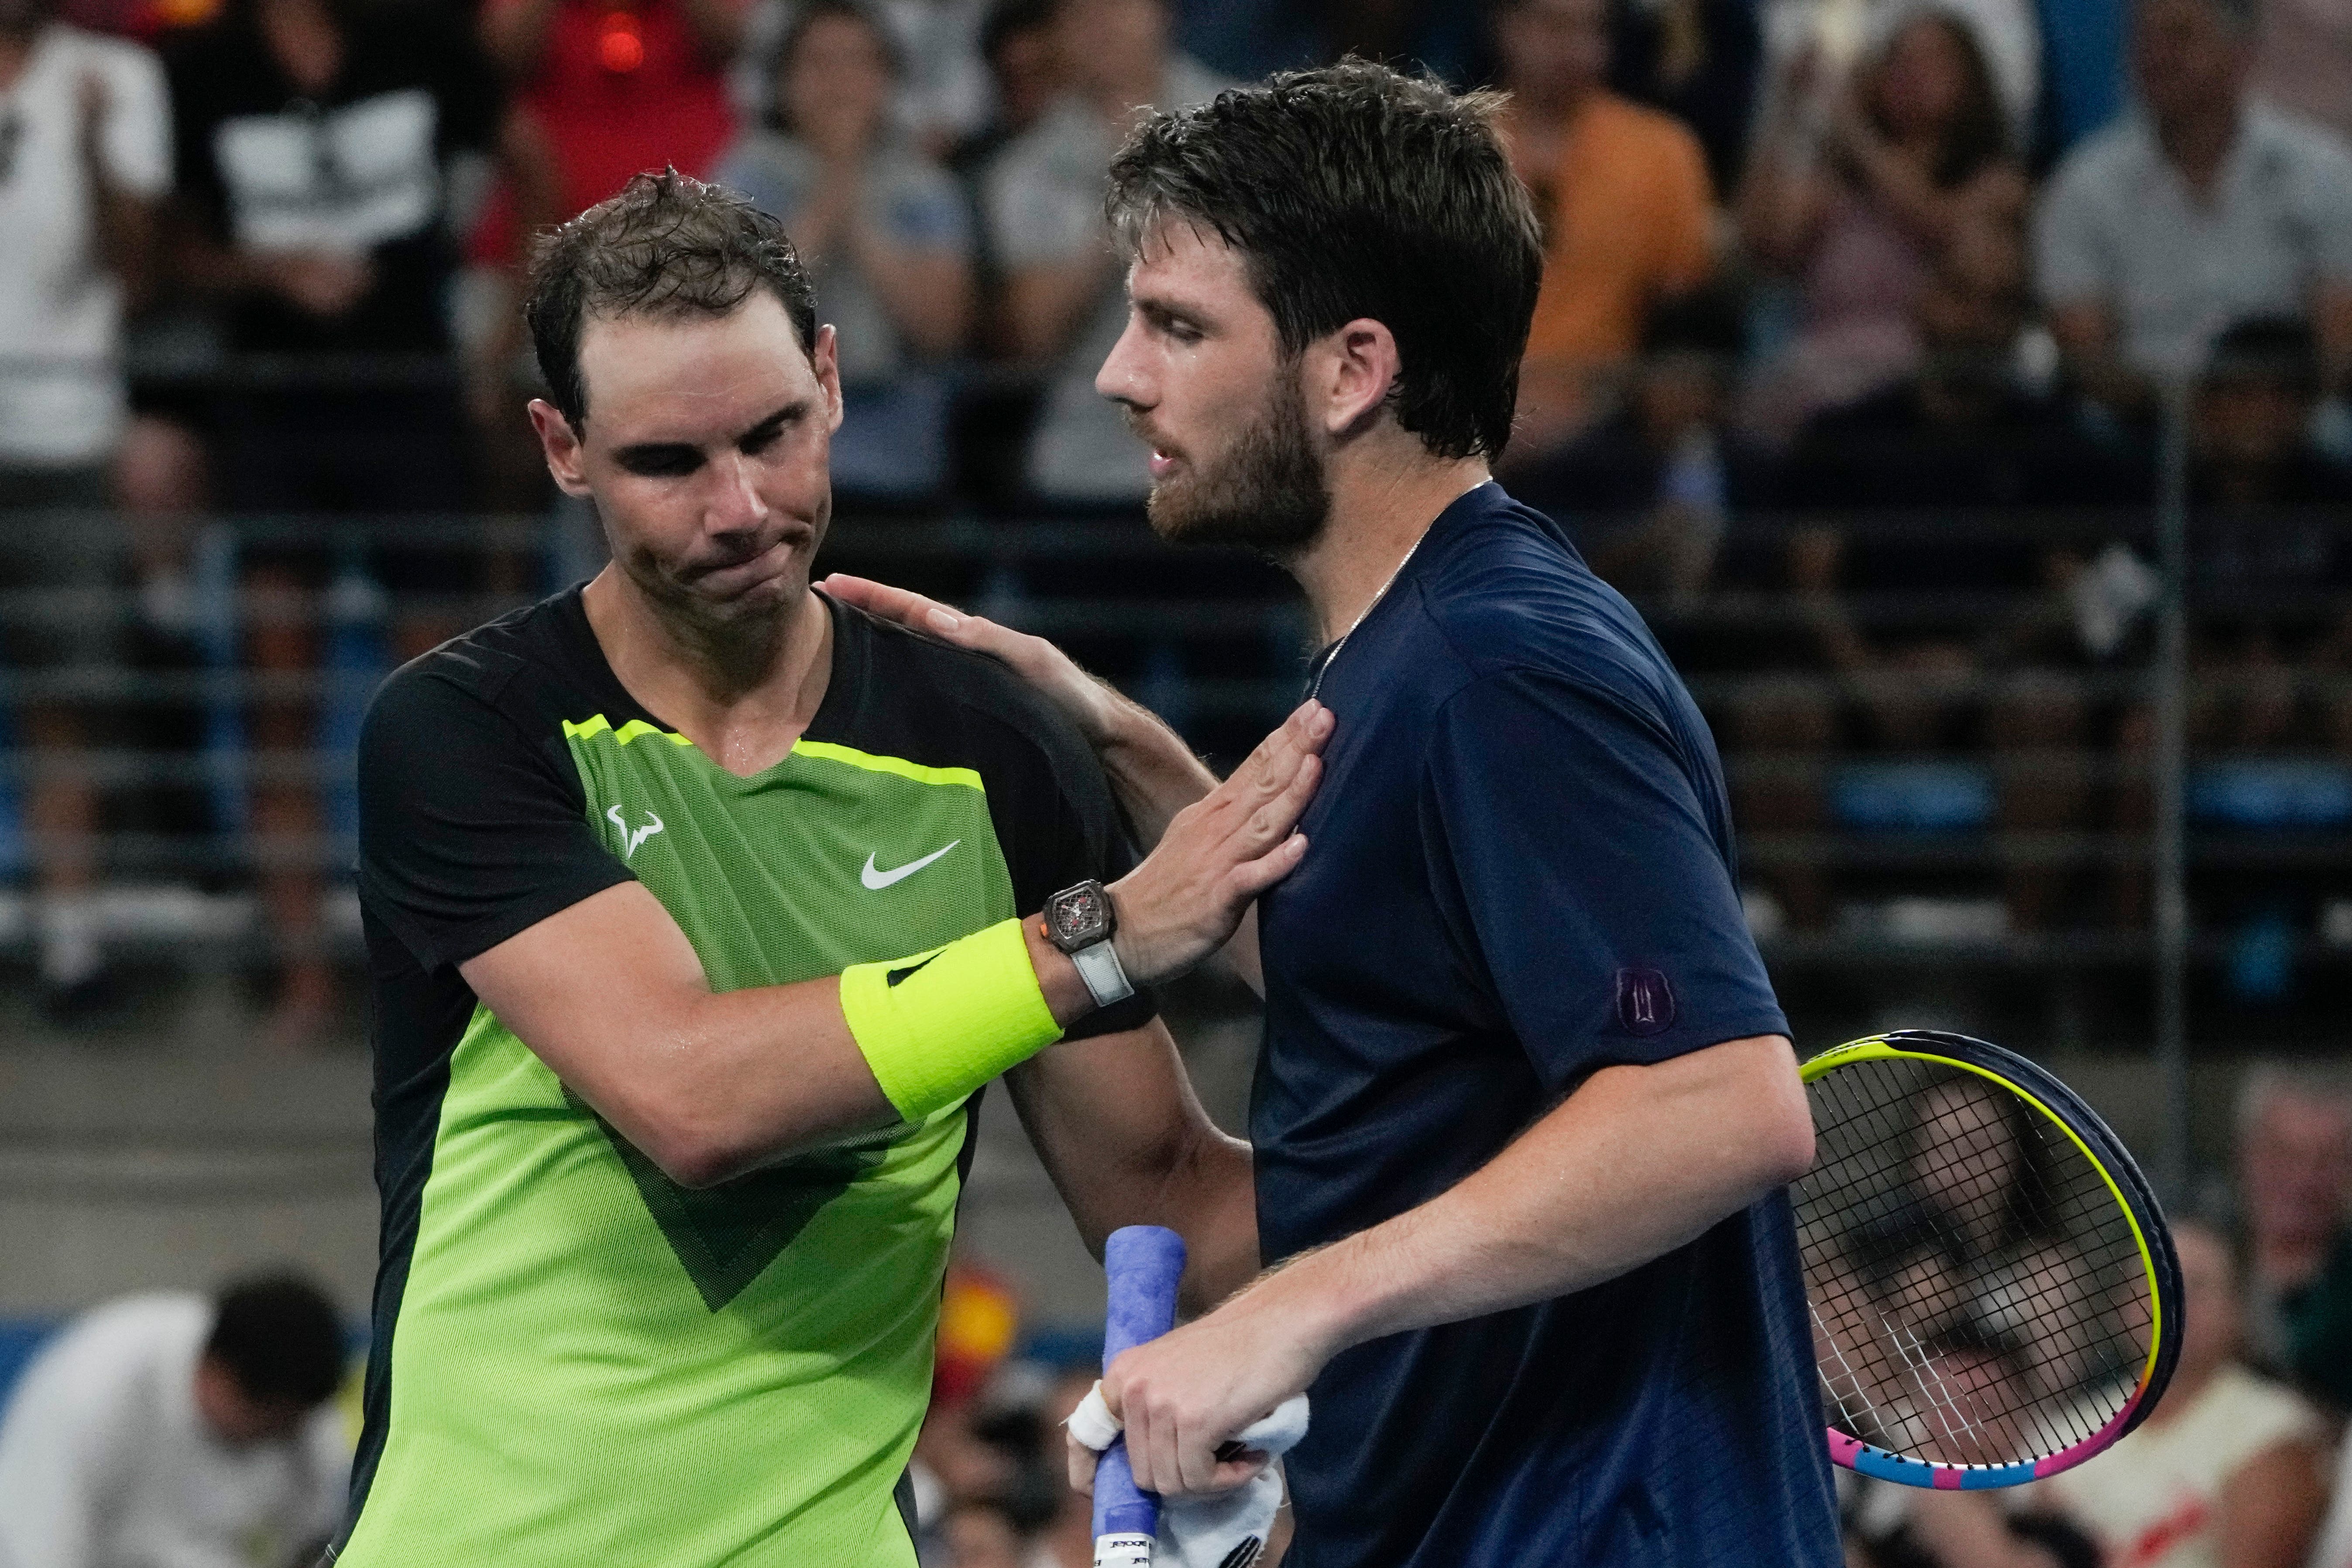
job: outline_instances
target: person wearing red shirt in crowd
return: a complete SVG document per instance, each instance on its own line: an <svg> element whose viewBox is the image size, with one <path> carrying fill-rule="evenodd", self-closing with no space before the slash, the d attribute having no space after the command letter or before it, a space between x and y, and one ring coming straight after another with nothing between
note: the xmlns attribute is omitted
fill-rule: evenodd
<svg viewBox="0 0 2352 1568"><path fill-rule="evenodd" d="M667 164L698 177L707 175L733 139L737 126L726 95L725 68L740 45L745 0L487 0L479 21L481 43L512 81L520 104L536 120L557 160L562 217L568 217L617 192L633 174Z"/></svg>

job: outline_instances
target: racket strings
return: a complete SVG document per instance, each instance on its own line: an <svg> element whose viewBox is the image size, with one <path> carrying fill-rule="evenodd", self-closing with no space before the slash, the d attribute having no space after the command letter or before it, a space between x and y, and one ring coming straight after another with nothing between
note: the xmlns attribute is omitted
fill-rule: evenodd
<svg viewBox="0 0 2352 1568"><path fill-rule="evenodd" d="M2057 1453L2092 1435L2124 1406L2153 1333L2153 1309L2130 1224L2095 1163L2054 1123L2009 1089L1957 1068L1912 1059L1879 1059L1837 1068L1812 1083L1819 1162L1794 1196L1824 1394L1843 1429L1867 1442L1938 1463L2006 1464Z"/></svg>

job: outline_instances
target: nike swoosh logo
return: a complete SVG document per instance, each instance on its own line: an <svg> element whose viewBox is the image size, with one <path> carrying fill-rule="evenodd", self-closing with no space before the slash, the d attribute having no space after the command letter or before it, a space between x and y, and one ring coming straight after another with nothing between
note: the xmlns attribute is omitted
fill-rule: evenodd
<svg viewBox="0 0 2352 1568"><path fill-rule="evenodd" d="M960 838L922 858L890 870L885 871L877 869L876 856L871 852L860 874L861 884L869 890L879 890L894 884L936 862L960 844Z"/></svg>

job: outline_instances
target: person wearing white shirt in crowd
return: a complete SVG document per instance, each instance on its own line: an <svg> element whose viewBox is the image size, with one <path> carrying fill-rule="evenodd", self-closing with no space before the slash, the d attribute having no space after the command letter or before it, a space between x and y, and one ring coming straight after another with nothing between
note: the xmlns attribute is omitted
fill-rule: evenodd
<svg viewBox="0 0 2352 1568"><path fill-rule="evenodd" d="M1232 84L1172 47L1171 7L1162 0L1056 0L1053 26L1073 88L1040 121L1005 145L982 179L982 207L992 254L1003 268L1005 327L1011 351L1052 371L1027 459L1027 484L1040 498L1074 506L1140 506L1150 487L1145 447L1129 434L1118 407L1095 391L1095 374L1127 325L1123 264L1113 247L1102 210L1105 169L1127 132L1146 109L1178 109L1208 100Z"/></svg>
<svg viewBox="0 0 2352 1568"><path fill-rule="evenodd" d="M83 32L55 18L51 0L0 0L0 587L39 591L39 610L10 615L0 645L11 667L77 671L114 662L121 619L107 598L130 554L121 528L74 515L110 504L110 470L130 420L119 346L125 300L147 275L154 203L167 187L171 165L164 78L155 57L135 44ZM96 792L85 773L68 766L37 769L26 792L26 820L38 874L42 978L53 1005L71 1013L96 996L102 959L88 894L95 868ZM35 702L21 715L25 741L52 762L87 741L69 699Z"/></svg>
<svg viewBox="0 0 2352 1568"><path fill-rule="evenodd" d="M335 1310L314 1287L289 1277L235 1284L215 1298L166 1292L125 1298L93 1310L62 1330L28 1366L0 1419L0 1568L291 1568L312 1562L335 1528L348 1489L352 1451L343 1417L329 1402L342 1379L345 1350Z"/></svg>
<svg viewBox="0 0 2352 1568"><path fill-rule="evenodd" d="M2340 390L2352 368L2352 146L2328 130L2265 104L2249 93L2256 33L2255 0L2137 0L2130 59L2138 108L2074 151L2055 171L2041 204L2035 236L2037 285L2070 372L2087 396L2123 414L2146 412L2162 384L2185 378L2205 362L2210 343L2231 323L2254 316L2286 315L2308 319L2320 345L2328 387Z"/></svg>
<svg viewBox="0 0 2352 1568"><path fill-rule="evenodd" d="M2322 1458L2326 1436L2320 1415L2292 1390L2250 1371L2239 1360L2242 1316L2238 1269L2225 1238L2201 1223L2179 1222L2173 1226L2183 1286L2183 1344L2169 1386L2145 1424L2105 1453L2033 1487L2037 1506L2053 1506L2102 1543L2109 1568L2303 1568L2326 1504Z"/></svg>

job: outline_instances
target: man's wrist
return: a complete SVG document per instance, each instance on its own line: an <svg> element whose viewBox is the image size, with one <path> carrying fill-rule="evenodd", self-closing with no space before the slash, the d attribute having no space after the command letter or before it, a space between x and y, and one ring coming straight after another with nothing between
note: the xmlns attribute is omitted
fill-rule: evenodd
<svg viewBox="0 0 2352 1568"><path fill-rule="evenodd" d="M1043 918L1032 917L1022 921L1024 936L1043 997L1056 1023L1066 1029L1097 1010L1093 995L1072 959L1055 945L1045 932Z"/></svg>
<svg viewBox="0 0 2352 1568"><path fill-rule="evenodd" d="M1360 1300L1357 1284L1363 1273L1348 1256L1349 1244L1344 1242L1309 1253L1266 1274L1234 1300L1283 1324L1318 1368L1340 1352L1376 1335L1365 1326L1377 1310L1377 1303Z"/></svg>

